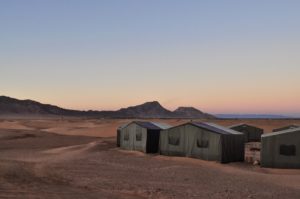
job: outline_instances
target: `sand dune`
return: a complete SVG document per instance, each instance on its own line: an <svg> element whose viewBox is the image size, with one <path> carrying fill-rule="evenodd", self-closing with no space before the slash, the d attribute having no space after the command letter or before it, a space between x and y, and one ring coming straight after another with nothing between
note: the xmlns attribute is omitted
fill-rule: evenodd
<svg viewBox="0 0 300 199"><path fill-rule="evenodd" d="M99 137L110 137L115 136L116 132L116 128L122 124L129 122L130 120L126 119L122 120L114 119L116 120L102 119L76 119L72 118L70 119L50 119L28 120L0 120L0 128L5 129L14 129L35 130L39 130L66 135L79 135ZM255 125L264 129L266 133L271 132L272 129L280 127L291 124L296 124L300 125L300 120L275 120L269 119L256 120L247 119L243 120L199 120L202 121L206 121L213 122L217 123L221 125L228 126L239 123L246 123L250 124ZM177 119L154 119L153 121L166 123L172 125L177 125L191 120Z"/></svg>
<svg viewBox="0 0 300 199"><path fill-rule="evenodd" d="M22 129L26 130L30 129L29 130L33 128L31 128L26 126L22 124L23 123L19 121L7 120L0 120L0 128L3 129Z"/></svg>
<svg viewBox="0 0 300 199"><path fill-rule="evenodd" d="M146 155L140 152L119 150L115 145L115 127L129 120L60 120L55 119L51 120L31 120L1 121L0 138L0 198L143 198L264 198L300 198L300 170L267 169L242 163L222 164L189 158L154 155ZM263 120L254 121L249 119L249 124L255 124L268 130L283 125L291 123L299 123L299 121ZM177 124L185 122L187 120L160 120L166 123ZM227 125L243 121L213 121L220 124Z"/></svg>

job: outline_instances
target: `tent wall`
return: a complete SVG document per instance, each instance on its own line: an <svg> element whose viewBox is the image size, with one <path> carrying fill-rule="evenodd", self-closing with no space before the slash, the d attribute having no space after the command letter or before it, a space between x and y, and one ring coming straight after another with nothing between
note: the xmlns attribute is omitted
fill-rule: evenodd
<svg viewBox="0 0 300 199"><path fill-rule="evenodd" d="M160 140L160 154L166 155L194 157L199 159L217 161L224 163L236 161L244 161L244 135L240 134L232 135L234 134L225 135L209 131L203 128L200 128L190 124L187 124L161 131Z"/></svg>
<svg viewBox="0 0 300 199"><path fill-rule="evenodd" d="M160 138L159 147L160 153L164 155L184 156L186 155L185 148L185 126L178 126L178 127L165 130L162 130L160 134Z"/></svg>
<svg viewBox="0 0 300 199"><path fill-rule="evenodd" d="M220 140L221 136L219 134L213 133L210 132L204 129L199 128L192 125L187 125L186 128L186 132L193 132L191 133L186 133L187 139L187 155L193 157L199 158L205 160L214 160L219 161L220 159L220 153L221 149Z"/></svg>
<svg viewBox="0 0 300 199"><path fill-rule="evenodd" d="M131 150L135 150L139 151L146 152L147 131L147 129L141 127L134 123L132 123L130 124L121 130L120 137L120 147L123 149Z"/></svg>
<svg viewBox="0 0 300 199"><path fill-rule="evenodd" d="M220 146L220 135L218 134L212 133L206 130L196 127L192 125L183 125L175 128L168 129L161 132L160 143L160 153L166 155L185 156L198 158L206 160L214 160L219 161L221 157L220 154L221 149Z"/></svg>
<svg viewBox="0 0 300 199"><path fill-rule="evenodd" d="M264 130L259 128L254 127L246 125L239 125L241 126L232 127L231 129L235 130L244 134L245 136L245 142L260 142L261 140L261 136L264 132Z"/></svg>
<svg viewBox="0 0 300 199"><path fill-rule="evenodd" d="M262 137L261 162L261 166L263 167L280 168L300 168L300 131L294 131L296 132L287 133L276 135Z"/></svg>

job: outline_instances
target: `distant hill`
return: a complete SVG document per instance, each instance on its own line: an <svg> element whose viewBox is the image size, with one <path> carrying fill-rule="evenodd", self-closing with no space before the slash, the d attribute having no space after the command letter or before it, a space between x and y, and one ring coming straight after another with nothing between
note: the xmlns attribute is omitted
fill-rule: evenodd
<svg viewBox="0 0 300 199"><path fill-rule="evenodd" d="M162 107L159 102L155 101L151 102L147 102L143 104L126 108L121 109L116 111L82 111L66 109L56 106L48 104L44 104L31 100L20 100L9 97L4 96L0 96L0 115L5 116L76 116L90 117L113 118L195 118L215 118L214 116L200 111L192 107L181 107L177 109L173 112Z"/></svg>
<svg viewBox="0 0 300 199"><path fill-rule="evenodd" d="M126 108L121 109L118 111L114 113L116 117L124 117L131 118L135 117L140 118L199 118L197 119L204 118L208 119L211 118L215 118L215 116L205 113L195 108L191 107L180 107L174 111L173 112L161 106L159 102L155 101L151 102L147 102L143 104Z"/></svg>
<svg viewBox="0 0 300 199"><path fill-rule="evenodd" d="M264 114L216 114L217 117L221 119L283 119L290 118L292 117L281 115Z"/></svg>
<svg viewBox="0 0 300 199"><path fill-rule="evenodd" d="M119 110L115 113L117 117L125 117L130 118L134 117L141 118L167 118L172 117L175 115L170 111L161 106L159 102L155 101L151 102L147 102L143 104L135 106L132 106L127 108L123 108Z"/></svg>
<svg viewBox="0 0 300 199"><path fill-rule="evenodd" d="M177 108L173 113L176 114L177 117L184 118L202 118L211 119L216 118L215 116L205 113L204 113L201 111L193 107L181 107Z"/></svg>
<svg viewBox="0 0 300 199"><path fill-rule="evenodd" d="M47 104L42 104L38 102L30 100L20 100L4 96L0 96L0 114L3 115L69 115L71 116L76 115L80 115L81 112L79 111L70 110Z"/></svg>

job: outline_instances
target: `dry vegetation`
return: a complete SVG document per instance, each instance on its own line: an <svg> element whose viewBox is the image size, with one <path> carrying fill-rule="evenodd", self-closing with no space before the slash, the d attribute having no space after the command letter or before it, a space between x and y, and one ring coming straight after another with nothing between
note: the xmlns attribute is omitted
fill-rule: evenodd
<svg viewBox="0 0 300 199"><path fill-rule="evenodd" d="M220 164L215 162L209 162L196 159L155 155L147 155L137 152L123 151L115 147L115 130L117 126L129 120L60 119L11 120L1 119L0 124L0 198L221 198L300 198L300 170L265 169L243 163ZM217 120L212 122L227 125L244 122L262 127L268 132L275 128L289 124L300 124L300 120ZM173 125L185 122L184 120L165 120L161 121Z"/></svg>

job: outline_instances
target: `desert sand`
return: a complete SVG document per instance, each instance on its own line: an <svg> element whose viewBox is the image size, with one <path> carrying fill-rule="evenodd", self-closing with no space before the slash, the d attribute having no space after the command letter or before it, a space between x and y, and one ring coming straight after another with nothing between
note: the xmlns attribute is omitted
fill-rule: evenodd
<svg viewBox="0 0 300 199"><path fill-rule="evenodd" d="M0 198L220 198L300 198L300 170L262 168L244 163L236 163L224 164L183 157L169 157L156 154L148 155L139 152L125 151L117 148L115 143L116 127L131 120L124 120L63 118L51 119L0 119ZM289 124L300 124L300 120L210 120L221 125L228 125L245 122L264 128L267 133L275 128ZM183 123L189 120L155 120L173 125Z"/></svg>

